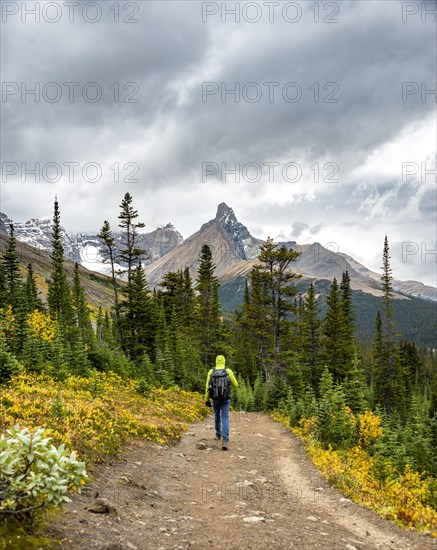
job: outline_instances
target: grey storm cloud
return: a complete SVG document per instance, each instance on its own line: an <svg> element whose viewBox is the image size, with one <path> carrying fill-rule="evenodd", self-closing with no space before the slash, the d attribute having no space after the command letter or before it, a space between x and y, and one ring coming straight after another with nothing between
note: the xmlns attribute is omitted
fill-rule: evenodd
<svg viewBox="0 0 437 550"><path fill-rule="evenodd" d="M263 18L258 23L222 21L220 12L202 22L202 1L138 1L138 23L114 23L109 2L98 2L104 12L101 20L92 25L78 17L70 24L65 16L57 23L22 23L18 13L2 24L2 80L20 91L2 98L2 161L20 163L96 162L107 168L96 186L83 181L40 182L24 195L19 173L2 182L1 209L19 219L50 213L50 204L55 193L65 197L66 206L79 205L82 222L64 206L66 218L77 226L71 229L94 228L97 210L108 217L110 208L115 211L123 193L129 189L148 213L167 220L174 211L192 231L206 220L201 207L190 213L190 222L184 222L178 204L197 202L211 209L214 201L238 205L242 221L250 227L262 228L267 220L283 225L277 233L289 231L297 238L305 230L314 235L327 230L332 222L368 227L375 203L388 221L398 210L409 210L415 199L431 230L436 205L432 193L415 182L402 184L391 176L357 183L351 175L375 150L394 139L412 124L425 120L436 108L431 96L421 99L422 82L430 89L435 81L435 26L432 21L421 22L420 14L402 21L403 2L338 1L338 23L314 23L314 12L302 1L302 18L293 25L279 15L270 24L264 2ZM319 185L310 197L296 188L301 195L280 202L280 192L272 190L268 201L260 203L268 187L268 173L264 170L260 180L252 184L227 181L220 187L220 172L202 184L202 165L208 162L232 166L292 161L300 163L308 175L310 165L331 161L339 167L339 183ZM21 89L55 82L62 90L62 98L56 102L20 98ZM138 182L115 181L110 166L117 162L122 166L133 161L138 167ZM103 95L97 102L83 100L82 93L86 83L97 83ZM67 82L78 82L73 103L69 101ZM295 102L285 100L297 90L302 96ZM402 98L404 83L410 83L410 95ZM230 90L239 89L237 102ZM261 91L258 102L249 99ZM163 207L176 203L169 211ZM223 3L211 3L221 9ZM29 202L19 200L22 194Z"/></svg>
<svg viewBox="0 0 437 550"><path fill-rule="evenodd" d="M292 225L291 231L293 236L297 239L299 238L303 231L309 227L307 223L301 222L294 222Z"/></svg>

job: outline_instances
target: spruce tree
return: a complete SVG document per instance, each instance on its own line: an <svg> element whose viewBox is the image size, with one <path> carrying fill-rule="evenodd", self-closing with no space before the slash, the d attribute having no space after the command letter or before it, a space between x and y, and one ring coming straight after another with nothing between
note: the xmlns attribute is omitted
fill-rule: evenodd
<svg viewBox="0 0 437 550"><path fill-rule="evenodd" d="M21 278L19 264L19 260L16 248L16 241L14 233L14 227L11 222L9 229L9 234L7 247L3 257L3 263L6 291L6 300L8 304L15 306L17 297L17 289L21 281Z"/></svg>
<svg viewBox="0 0 437 550"><path fill-rule="evenodd" d="M126 304L126 312L124 320L125 328L123 332L125 336L125 346L131 359L137 362L141 361L144 353L151 355L155 349L153 349L155 338L155 311L142 266L140 263L134 270L131 281L131 295L130 299Z"/></svg>
<svg viewBox="0 0 437 550"><path fill-rule="evenodd" d="M210 367L216 354L220 351L223 343L222 339L221 312L218 293L219 287L218 279L215 275L215 265L213 262L211 250L207 244L204 244L201 249L200 262L196 284L197 299L196 300L196 320L195 324L199 348L205 368Z"/></svg>
<svg viewBox="0 0 437 550"><path fill-rule="evenodd" d="M356 352L355 347L355 334L354 313L352 301L349 276L347 271L343 273L341 284L339 288L336 278L332 282L327 300L327 311L323 326L323 355L325 362L329 367L334 376L335 382L342 382L349 373L352 368L353 359Z"/></svg>
<svg viewBox="0 0 437 550"><path fill-rule="evenodd" d="M44 309L42 301L38 295L38 290L35 277L31 263L29 263L27 267L27 274L25 288L28 307L28 311L31 312L36 309L40 311Z"/></svg>
<svg viewBox="0 0 437 550"><path fill-rule="evenodd" d="M297 292L294 281L298 276L288 270L290 264L298 258L300 253L294 250L288 250L284 245L279 248L270 237L260 248L260 252L258 258L260 262L257 267L263 275L263 278L266 285L267 294L270 299L268 304L272 321L272 334L273 352L275 357L279 358L280 352L281 337L288 314L293 310L291 301Z"/></svg>
<svg viewBox="0 0 437 550"><path fill-rule="evenodd" d="M352 300L352 292L350 286L350 278L347 269L342 275L342 280L340 284L341 307L343 320L342 318L342 347L341 345L342 362L345 368L346 373L349 371L356 352L355 345L355 315Z"/></svg>
<svg viewBox="0 0 437 550"><path fill-rule="evenodd" d="M116 241L112 233L109 222L105 220L98 236L103 241L104 245L101 252L105 262L109 262L111 273L111 278L114 295L114 307L117 324L117 329L120 341L122 344L122 334L120 326L120 311L118 291L118 285L116 275L115 263L117 258L117 250Z"/></svg>
<svg viewBox="0 0 437 550"><path fill-rule="evenodd" d="M335 277L331 284L329 293L327 297L327 311L323 325L323 355L325 362L333 376L335 381L340 382L343 380L345 374L341 360L341 348L343 333L343 318L340 291Z"/></svg>
<svg viewBox="0 0 437 550"><path fill-rule="evenodd" d="M286 336L289 335L291 322L290 318L291 314L295 309L293 300L297 292L295 284L295 280L298 276L289 270L290 264L298 258L299 253L293 250L289 250L284 246L280 247L269 238L260 248L259 263L255 265L250 274L250 284L245 290L245 297L238 320L238 325L242 330L245 338L256 356L259 367L263 370L264 377L268 386L272 385L274 375L280 372L285 375L288 368L285 356L281 356L281 348Z"/></svg>
<svg viewBox="0 0 437 550"><path fill-rule="evenodd" d="M94 335L90 318L90 314L85 295L84 289L81 283L78 263L76 261L74 269L74 273L72 289L72 304L75 323L78 328L82 342L85 343L91 343Z"/></svg>
<svg viewBox="0 0 437 550"><path fill-rule="evenodd" d="M304 369L304 381L315 389L318 387L319 381L321 374L321 360L320 356L321 350L320 340L321 334L321 322L319 319L319 312L314 283L311 281L309 288L304 298L301 325L301 338L302 362Z"/></svg>
<svg viewBox="0 0 437 550"><path fill-rule="evenodd" d="M392 301L394 297L392 282L392 273L390 265L390 261L389 248L387 236L385 236L383 252L383 264L382 268L383 272L381 277L383 294L382 303L382 312L377 320L377 332L375 340L374 348L378 355L374 361L373 384L374 398L375 402L383 407L388 413L392 413L396 410L397 406L401 406L400 400L401 396L404 392L402 387L404 382L400 373L398 351L395 336Z"/></svg>
<svg viewBox="0 0 437 550"><path fill-rule="evenodd" d="M52 237L52 250L51 254L52 266L51 278L48 287L48 293L47 298L50 315L60 323L64 328L74 323L70 295L70 290L64 266L64 251L62 243L62 238L60 220L60 212L57 198L55 198Z"/></svg>
<svg viewBox="0 0 437 550"><path fill-rule="evenodd" d="M119 252L120 260L126 264L126 269L128 285L128 299L130 299L129 288L130 290L134 269L140 260L144 255L145 251L137 246L138 236L138 230L145 227L144 223L135 221L138 216L138 212L132 207L133 197L128 193L126 193L120 205L121 210L118 217L120 221L119 225L122 233L122 247Z"/></svg>
<svg viewBox="0 0 437 550"><path fill-rule="evenodd" d="M7 290L6 283L5 268L4 264L0 261L0 309L2 309L6 308L7 304Z"/></svg>
<svg viewBox="0 0 437 550"><path fill-rule="evenodd" d="M359 357L355 355L352 363L352 367L349 372L344 384L345 395L347 404L355 414L361 413L368 409L369 405L367 397L368 394L364 371Z"/></svg>

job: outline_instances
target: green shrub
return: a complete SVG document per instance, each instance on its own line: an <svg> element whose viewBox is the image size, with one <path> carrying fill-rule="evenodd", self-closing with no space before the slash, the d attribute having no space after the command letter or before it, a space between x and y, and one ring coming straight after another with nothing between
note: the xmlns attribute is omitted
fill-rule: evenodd
<svg viewBox="0 0 437 550"><path fill-rule="evenodd" d="M0 519L12 518L21 521L26 521L31 524L42 509L49 505L58 506L70 500L67 494L68 491L75 488L80 489L88 480L85 469L85 462L77 462L75 452L68 453L63 444L56 448L51 442L51 437L44 438L44 428L38 428L32 435L27 428L21 430L18 425L6 431L7 435L0 435Z"/></svg>
<svg viewBox="0 0 437 550"><path fill-rule="evenodd" d="M16 374L21 370L20 365L13 355L8 351L4 342L0 341L0 384L3 384L9 381L12 376Z"/></svg>

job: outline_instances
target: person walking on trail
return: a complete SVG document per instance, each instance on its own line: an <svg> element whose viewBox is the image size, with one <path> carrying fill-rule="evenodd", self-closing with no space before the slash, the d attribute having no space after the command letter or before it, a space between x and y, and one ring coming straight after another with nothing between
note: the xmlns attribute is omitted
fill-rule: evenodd
<svg viewBox="0 0 437 550"><path fill-rule="evenodd" d="M216 441L222 440L222 449L226 451L229 447L229 418L231 391L231 385L237 389L238 383L232 370L225 367L225 357L217 354L215 367L209 370L206 381L206 388L205 397L207 406L213 406L215 423L215 437Z"/></svg>

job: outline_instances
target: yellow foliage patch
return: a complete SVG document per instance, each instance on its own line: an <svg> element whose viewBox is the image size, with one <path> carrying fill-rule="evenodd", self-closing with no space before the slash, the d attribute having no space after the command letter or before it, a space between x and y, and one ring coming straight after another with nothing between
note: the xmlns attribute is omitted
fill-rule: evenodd
<svg viewBox="0 0 437 550"><path fill-rule="evenodd" d="M35 309L31 314L28 314L27 321L29 327L33 335L38 338L45 341L50 342L54 340L56 329L56 321L52 319L49 315L43 313Z"/></svg>
<svg viewBox="0 0 437 550"><path fill-rule="evenodd" d="M383 430L380 418L371 411L366 411L358 416L358 436L361 447L367 448L378 439L383 435Z"/></svg>
<svg viewBox="0 0 437 550"><path fill-rule="evenodd" d="M308 455L324 477L348 497L402 526L423 531L430 531L433 536L437 538L437 511L426 503L426 497L429 492L429 481L419 473L407 467L404 474L399 475L389 461L384 462L385 480L379 480L376 475L376 459L368 453L367 447L383 434L379 417L370 411L366 411L358 416L358 445L348 450L336 451L331 448L325 449L312 435L312 429L316 417L301 420L298 427L290 428L288 418L280 413L273 413L273 418L287 427L304 442Z"/></svg>
<svg viewBox="0 0 437 550"><path fill-rule="evenodd" d="M123 379L112 373L98 373L91 378L70 377L63 382L56 381L47 376L24 374L13 378L7 387L0 388L0 433L15 424L32 429L41 426L47 429L55 444L63 443L77 451L82 460L101 461L108 455L117 453L129 437L139 437L165 444L174 439L179 439L186 427L186 423L200 420L206 412L202 396L177 389L152 389L147 399L136 391L136 381Z"/></svg>

